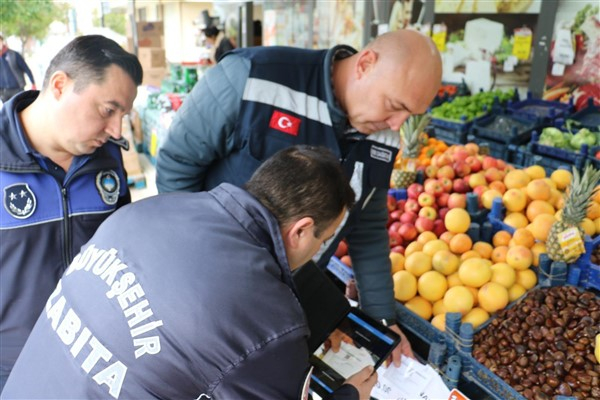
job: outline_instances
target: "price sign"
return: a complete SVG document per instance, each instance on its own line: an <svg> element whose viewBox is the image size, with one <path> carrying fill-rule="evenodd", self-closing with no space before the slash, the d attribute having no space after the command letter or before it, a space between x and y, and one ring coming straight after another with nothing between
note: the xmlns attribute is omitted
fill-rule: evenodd
<svg viewBox="0 0 600 400"><path fill-rule="evenodd" d="M437 48L440 52L444 52L446 47L447 29L445 24L435 24L433 27L432 39Z"/></svg>
<svg viewBox="0 0 600 400"><path fill-rule="evenodd" d="M530 56L532 43L532 33L531 29L527 28L519 28L514 30L514 40L512 54L520 60L528 60Z"/></svg>

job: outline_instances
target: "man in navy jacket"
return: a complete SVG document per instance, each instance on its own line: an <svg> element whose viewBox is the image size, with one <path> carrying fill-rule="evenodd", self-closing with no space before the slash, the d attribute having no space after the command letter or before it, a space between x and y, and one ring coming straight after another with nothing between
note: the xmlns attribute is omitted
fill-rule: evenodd
<svg viewBox="0 0 600 400"><path fill-rule="evenodd" d="M119 207L131 202L120 147L108 140L121 138L122 116L130 111L142 77L141 65L135 56L126 52L115 42L102 36L79 36L61 50L52 60L46 73L42 90L19 93L5 104L0 111L0 184L3 204L0 211L0 390L49 295L81 246L89 240L102 221Z"/></svg>
<svg viewBox="0 0 600 400"><path fill-rule="evenodd" d="M387 196L391 171L399 145L399 128L410 114L423 114L436 94L441 81L441 63L439 53L430 39L414 31L395 31L380 36L359 52L348 46L336 46L329 50L312 50L283 47L259 47L230 51L199 81L176 114L164 144L159 150L157 164L157 186L160 192L209 190L224 181L242 186L258 166L277 150L296 144L326 145L339 158L352 183L357 199L355 206L334 237L314 259L324 269L341 239L347 238L358 288L361 308L374 318L384 321L401 335L395 320L395 306L389 256ZM409 342L404 336L400 347L392 355L397 366L402 353L412 356Z"/></svg>
<svg viewBox="0 0 600 400"><path fill-rule="evenodd" d="M262 165L247 184L247 191L225 183L208 192L159 195L124 207L106 220L72 263L50 297L1 395L8 399L28 398L207 399L304 399L310 374L307 340L309 333L303 310L298 300L291 272L306 263L335 231L354 201L354 194L337 160L327 149L300 146L288 148L276 154ZM370 366L349 378L334 398L366 399L378 378Z"/></svg>

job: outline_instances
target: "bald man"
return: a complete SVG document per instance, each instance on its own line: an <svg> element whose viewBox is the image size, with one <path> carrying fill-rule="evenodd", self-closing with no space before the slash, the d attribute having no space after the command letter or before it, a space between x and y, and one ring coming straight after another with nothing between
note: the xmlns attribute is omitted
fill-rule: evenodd
<svg viewBox="0 0 600 400"><path fill-rule="evenodd" d="M196 85L174 118L166 140L160 149L157 162L157 186L160 192L209 190L224 182L242 186L262 162L280 149L301 143L327 147L339 158L356 194L356 204L346 217L333 238L324 245L314 259L322 269L326 267L340 240L346 237L358 288L361 308L371 316L383 322L401 335L403 340L393 355L394 364L399 365L401 354L413 357L410 345L396 324L395 303L390 269L386 198L392 168L399 145L399 128L410 115L424 113L440 87L442 70L440 55L430 39L414 31L402 30L381 35L359 52L347 45L339 45L327 50L311 50L286 47L258 47L238 49L226 54L216 66L211 68Z"/></svg>

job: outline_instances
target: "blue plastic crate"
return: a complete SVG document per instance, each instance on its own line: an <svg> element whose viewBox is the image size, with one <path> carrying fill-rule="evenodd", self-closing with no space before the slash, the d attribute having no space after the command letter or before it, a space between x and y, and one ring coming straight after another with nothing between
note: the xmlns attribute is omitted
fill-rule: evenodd
<svg viewBox="0 0 600 400"><path fill-rule="evenodd" d="M536 120L540 124L553 124L557 118L566 118L572 112L573 108L572 103L563 103L555 101L549 101L538 99L534 99L529 92L525 100L513 102L509 102L507 106L507 111L512 114Z"/></svg>
<svg viewBox="0 0 600 400"><path fill-rule="evenodd" d="M579 151L574 151L550 146L539 143L540 133L534 131L532 135L531 142L528 147L531 152L536 155L546 156L555 159L564 161L574 165L582 158L587 158L589 151L588 146L584 144Z"/></svg>
<svg viewBox="0 0 600 400"><path fill-rule="evenodd" d="M517 114L513 115L501 112L493 112L474 121L470 129L470 133L479 139L487 139L492 142L506 144L522 144L527 142L531 137L532 131L539 128L541 126L536 119L532 119L526 115L522 116Z"/></svg>
<svg viewBox="0 0 600 400"><path fill-rule="evenodd" d="M591 262L591 255L593 249L600 245L600 236L598 236L593 239L586 235L584 246L585 246L585 253L569 268L568 283L587 289L600 290L600 266Z"/></svg>
<svg viewBox="0 0 600 400"><path fill-rule="evenodd" d="M563 159L558 159L547 155L535 154L528 149L525 155L525 166L538 165L542 166L546 171L547 175L549 176L556 170L562 168L568 169L570 172L572 167L574 167L581 170L589 158L585 157L581 154L575 156L571 162Z"/></svg>
<svg viewBox="0 0 600 400"><path fill-rule="evenodd" d="M598 131L600 126L600 107L594 104L594 100L591 96L588 100L587 106L579 111L570 116L569 119L573 119L580 123L582 127L585 127L593 131Z"/></svg>

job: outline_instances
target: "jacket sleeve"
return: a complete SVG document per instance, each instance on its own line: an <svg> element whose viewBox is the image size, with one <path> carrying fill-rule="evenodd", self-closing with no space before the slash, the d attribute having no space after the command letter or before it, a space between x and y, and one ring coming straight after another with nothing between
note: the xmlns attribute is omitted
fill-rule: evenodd
<svg viewBox="0 0 600 400"><path fill-rule="evenodd" d="M235 55L230 55L208 70L205 75L195 86L178 111L170 127L166 141L159 149L157 160L157 171L156 184L159 192L184 191L196 192L204 190L204 179L207 169L213 161L227 156L235 147L233 134L240 108L244 88L249 72L250 65L247 60Z"/></svg>
<svg viewBox="0 0 600 400"><path fill-rule="evenodd" d="M353 386L349 384L344 384L328 396L325 400L359 400L359 394L358 390Z"/></svg>
<svg viewBox="0 0 600 400"><path fill-rule="evenodd" d="M298 335L293 331L272 341L249 355L225 374L212 393L214 399L233 399L256 400L268 399L293 400L300 399L304 384L309 376L308 350L305 336Z"/></svg>
<svg viewBox="0 0 600 400"><path fill-rule="evenodd" d="M22 71L27 74L31 84L34 85L35 83L33 75L30 69L22 56L22 55L17 52L15 52L17 61L17 64Z"/></svg>
<svg viewBox="0 0 600 400"><path fill-rule="evenodd" d="M389 257L389 239L386 225L388 214L386 203L387 189L377 189L367 205L362 211L355 227L347 237L349 252L352 262L360 298L360 306L367 314L377 319L395 319L395 303L393 291L393 283L391 275L391 265Z"/></svg>

